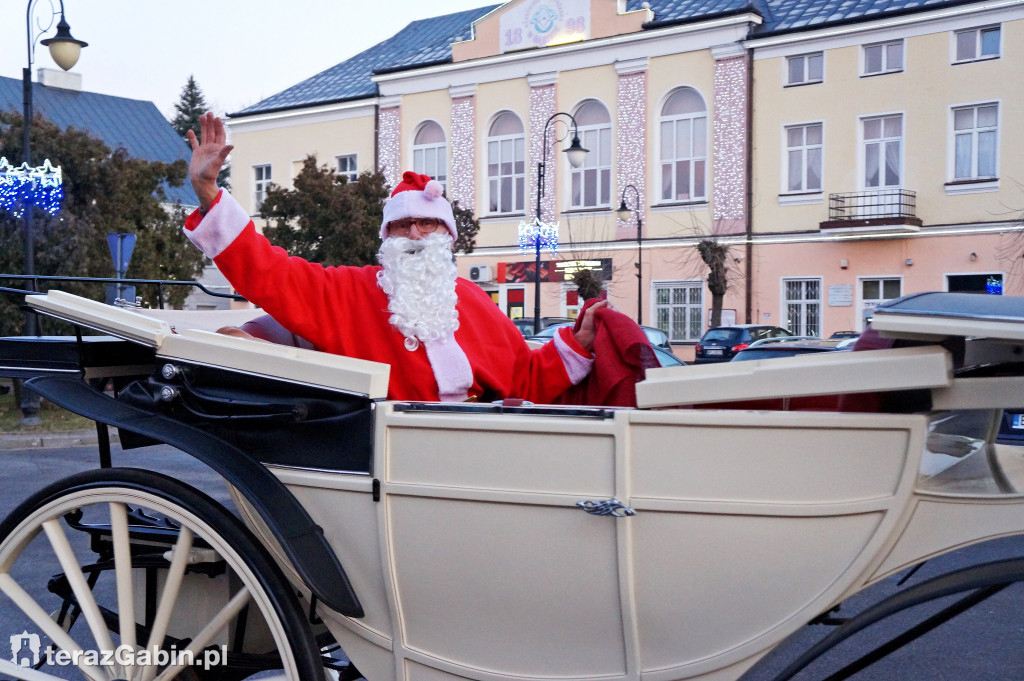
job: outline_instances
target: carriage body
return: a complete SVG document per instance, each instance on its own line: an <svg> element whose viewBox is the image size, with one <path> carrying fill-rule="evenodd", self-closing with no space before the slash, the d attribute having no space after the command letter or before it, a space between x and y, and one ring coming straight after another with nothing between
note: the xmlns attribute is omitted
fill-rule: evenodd
<svg viewBox="0 0 1024 681"><path fill-rule="evenodd" d="M1024 533L1024 449L995 442L1002 409L1024 409L1024 379L1015 360L1024 346L1024 321L987 310L944 310L964 303L947 295L877 314L876 325L885 335L914 341L914 347L652 371L637 389L639 409L392 402L385 400L388 366L232 338L53 293L28 298L36 309L151 350L151 363L81 367L81 377L47 377L51 399L70 394L72 381L121 373L147 387L87 409L76 397L63 397L68 407L122 428L122 440L161 437L103 407L121 400L236 448L273 476L319 529L345 583L346 593L329 592L337 575L315 562L246 474L227 475L243 519L361 672L372 681L604 679L617 680L735 679L794 631L868 585L935 555L990 538ZM837 395L885 395L929 407L904 412L753 409L766 397L820 398ZM303 424L222 419L215 406L227 399L236 418L240 403L274 402L305 411ZM954 365L1002 368L959 375ZM229 452L214 465L232 468ZM948 351L949 339L957 339L963 349Z"/></svg>

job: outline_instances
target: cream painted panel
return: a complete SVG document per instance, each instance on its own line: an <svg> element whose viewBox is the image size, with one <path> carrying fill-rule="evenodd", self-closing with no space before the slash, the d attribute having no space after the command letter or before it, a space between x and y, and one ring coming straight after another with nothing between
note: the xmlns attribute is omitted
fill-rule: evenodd
<svg viewBox="0 0 1024 681"><path fill-rule="evenodd" d="M909 433L904 429L868 429L861 427L843 428L839 423L828 428L773 425L743 426L745 412L735 411L735 422L712 425L633 425L632 432L632 498L789 503L838 503L889 496L896 492L906 464Z"/></svg>
<svg viewBox="0 0 1024 681"><path fill-rule="evenodd" d="M872 576L873 581L920 561L985 539L1024 533L1024 499L1021 495L993 496L972 499L967 495L922 495L916 504L909 522L892 550Z"/></svg>
<svg viewBox="0 0 1024 681"><path fill-rule="evenodd" d="M432 667L420 664L407 659L405 662L405 677L406 681L453 681L468 678L463 676L459 676L447 673Z"/></svg>
<svg viewBox="0 0 1024 681"><path fill-rule="evenodd" d="M629 520L633 523L636 591L641 650L641 671L647 672L681 666L721 654L767 633L799 614L801 623L814 613L801 612L827 590L850 568L877 529L883 513L869 513L845 516L792 518L662 513L646 511Z"/></svg>
<svg viewBox="0 0 1024 681"><path fill-rule="evenodd" d="M626 667L616 551L617 519L590 516L574 508L534 506L386 495L389 541L397 606L406 648L437 659L439 664L478 679L478 671L539 678L623 675Z"/></svg>
<svg viewBox="0 0 1024 681"><path fill-rule="evenodd" d="M392 625L385 584L385 572L381 561L380 540L376 505L369 493L356 492L289 484L288 488L324 532L325 537L342 565L364 610L364 617L350 622L358 629L365 628L378 635L390 640L393 636ZM278 473L279 477L288 478L287 473Z"/></svg>
<svg viewBox="0 0 1024 681"><path fill-rule="evenodd" d="M614 441L611 435L589 435L571 432L541 432L507 431L510 421L506 417L504 430L464 430L453 427L400 427L392 424L387 431L389 452L386 475L387 482L445 486L469 489L502 490L606 496L612 496L614 475ZM435 414L430 422L436 423L438 418Z"/></svg>

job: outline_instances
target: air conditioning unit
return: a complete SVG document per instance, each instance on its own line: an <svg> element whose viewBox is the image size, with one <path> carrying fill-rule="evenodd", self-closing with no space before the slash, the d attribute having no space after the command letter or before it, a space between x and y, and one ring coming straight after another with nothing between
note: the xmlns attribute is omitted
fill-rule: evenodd
<svg viewBox="0 0 1024 681"><path fill-rule="evenodd" d="M493 281L493 276L491 267L486 265L479 265L470 267L469 274L469 278L471 281L481 283Z"/></svg>

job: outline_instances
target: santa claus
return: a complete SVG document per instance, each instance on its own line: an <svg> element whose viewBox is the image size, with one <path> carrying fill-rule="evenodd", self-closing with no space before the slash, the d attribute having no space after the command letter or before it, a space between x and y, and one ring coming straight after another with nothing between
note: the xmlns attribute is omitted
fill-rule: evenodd
<svg viewBox="0 0 1024 681"><path fill-rule="evenodd" d="M478 286L458 277L451 250L457 231L451 206L443 196L440 184L426 176L407 171L384 207L378 267L326 267L291 256L262 237L240 204L216 186L218 172L230 150L222 121L208 113L201 118L201 139L188 132L193 151L189 174L201 207L186 219L185 234L214 262L239 293L268 312L287 329L313 343L319 350L391 364L388 399L402 400L451 401L521 398L538 403L550 403L588 374L592 365L593 324L586 317L575 332L565 327L543 348L531 350L513 324Z"/></svg>

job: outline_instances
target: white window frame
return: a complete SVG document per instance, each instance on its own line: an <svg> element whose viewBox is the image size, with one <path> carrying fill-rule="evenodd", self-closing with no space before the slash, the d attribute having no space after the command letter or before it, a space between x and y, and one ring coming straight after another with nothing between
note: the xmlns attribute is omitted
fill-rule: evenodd
<svg viewBox="0 0 1024 681"><path fill-rule="evenodd" d="M866 325L866 314L869 307L872 311L879 303L894 299L882 296L877 298L867 298L864 294L864 287L866 283L874 281L879 283L879 291L884 294L884 282L889 281L897 281L899 286L899 292L895 297L902 295L904 286L903 277L898 275L880 275L876 276L864 276L858 277L857 284L857 318L855 323L857 331L863 331Z"/></svg>
<svg viewBox="0 0 1024 681"><path fill-rule="evenodd" d="M267 163L265 164L255 164L252 166L253 190L253 214L259 214L262 204L266 197L266 191L268 187L272 182L272 164Z"/></svg>
<svg viewBox="0 0 1024 681"><path fill-rule="evenodd" d="M525 125L522 132L505 135L492 136L488 135L484 141L484 166L487 182L487 215L513 215L525 213L526 197L529 191L526 182L527 166ZM509 174L502 174L500 170L500 154L504 142L511 145L513 152L513 172ZM512 204L510 210L502 212L500 203L501 193L501 182L506 179L510 179L512 191ZM489 171L492 145L496 145L499 152L499 174L492 176ZM517 174L514 170L516 154L515 149L517 141L522 152L523 172ZM488 132L500 115L507 113L514 116L522 123L522 119L516 114L510 111L502 111L497 114L488 125ZM492 196L497 191L497 208L492 210ZM517 182L522 185L522 191L516 192Z"/></svg>
<svg viewBox="0 0 1024 681"><path fill-rule="evenodd" d="M823 121L811 121L786 125L782 128L782 150L783 148L781 187L781 194L821 194L824 186L824 129L825 125ZM800 188L794 189L790 186L790 172L794 150L800 154L801 171ZM807 171L810 165L808 159L816 151L818 156L819 186L809 188ZM807 144L807 129L816 126L821 129L821 142L814 144ZM802 129L803 144L791 147L789 143L789 132L796 129Z"/></svg>
<svg viewBox="0 0 1024 681"><path fill-rule="evenodd" d="M820 83L824 82L825 67L824 63L825 59L823 50L802 54L787 56L784 63L783 80L785 87L790 87L801 86ZM816 57L821 59L821 72L820 77L814 78L810 77L810 67L811 59ZM799 80L792 80L792 64L797 61L801 61L801 75Z"/></svg>
<svg viewBox="0 0 1024 681"><path fill-rule="evenodd" d="M698 279L691 280L652 281L651 290L651 303L654 313L648 318L653 319L652 325L665 332L671 343L698 342L705 329L704 306L704 298L705 281ZM673 311L681 311L683 332L680 336L673 335ZM682 303L674 301L672 292L676 290L686 290L685 299ZM659 291L668 291L668 303L659 303ZM695 290L697 294L698 302L692 302L691 294ZM661 311L667 312L667 320L662 319Z"/></svg>
<svg viewBox="0 0 1024 681"><path fill-rule="evenodd" d="M782 322L781 326L796 335L821 336L823 323L823 311L824 307L822 298L823 286L823 277L785 277L780 280L780 299L781 303L780 318ZM788 294L788 283L813 283L817 284L817 298L790 298ZM817 329L809 329L807 319L807 311L811 308L816 308L817 314ZM793 321L790 315L790 305L796 305L800 310L799 328L793 328Z"/></svg>
<svg viewBox="0 0 1024 681"><path fill-rule="evenodd" d="M665 204L676 203L703 203L708 201L708 173L709 169L708 156L710 132L707 101L695 88L690 88L700 97L704 107L702 112L664 115L659 113L658 124L658 168L659 186L658 191L659 203ZM689 198L678 198L680 193L676 181L677 173L676 169L678 163L689 163L690 168L687 192ZM676 140L681 125L688 128L690 144L687 156L676 156ZM671 126L672 142L672 155L667 158L662 156L666 125ZM695 154L695 130L698 126L698 121L703 121L703 154ZM670 166L671 180L670 197L666 198L664 192L664 176L666 163ZM694 170L698 163L703 163L703 192L699 194L696 191L698 173ZM662 103L662 109L675 91Z"/></svg>
<svg viewBox="0 0 1024 681"><path fill-rule="evenodd" d="M588 152L579 168L570 167L569 204L571 209L611 208L612 164L612 131L610 113L603 103L599 103L609 115L608 122L577 127L581 144ZM586 179L588 171L593 174L596 186L594 190L595 202L587 204L586 199L588 184ZM575 188L577 181L580 187L578 202ZM607 146L603 147L601 138L605 138ZM602 193L606 198L602 201Z"/></svg>
<svg viewBox="0 0 1024 681"><path fill-rule="evenodd" d="M963 182L995 180L999 177L1000 145L1000 134L1002 107L999 100L950 106L949 112L949 142L948 146L949 168L949 177L951 182ZM979 169L979 136L986 133L995 133L995 141L992 162L993 173L989 174L980 174ZM958 176L956 167L958 138L969 137L971 147L970 154L970 174ZM996 107L996 123L991 126L977 126L978 109L990 106ZM957 131L956 126L956 112L966 110L973 110L974 127Z"/></svg>
<svg viewBox="0 0 1024 681"><path fill-rule="evenodd" d="M350 154L341 154L335 156L335 170L336 174L346 177L349 182L355 182L358 176L358 157L356 153ZM349 167L343 168L343 164Z"/></svg>
<svg viewBox="0 0 1024 681"><path fill-rule="evenodd" d="M951 64L961 64L998 59L1001 58L1002 48L1002 37L1001 24L985 25L968 29L953 31L951 35ZM982 54L984 34L993 31L998 32L999 46L995 54ZM958 48L960 37L973 35L974 41L974 53L969 57L959 57Z"/></svg>
<svg viewBox="0 0 1024 681"><path fill-rule="evenodd" d="M905 143L907 124L906 117L903 112L888 112L863 116L859 118L858 132L859 140L858 150L859 182L862 191L897 189L902 187L905 171ZM898 182L894 184L885 184L885 166L884 162L887 148L890 143L898 140L899 145L898 154ZM879 159L879 184L875 186L868 186L867 181L868 160L868 144L881 144ZM885 137L885 119L900 118L900 137ZM868 140L865 135L865 130L867 122L873 120L881 121L881 136Z"/></svg>
<svg viewBox="0 0 1024 681"><path fill-rule="evenodd" d="M861 76L865 77L903 72L906 58L905 52L906 48L904 39L898 39L867 44L863 45L861 52ZM879 49L881 54L881 66L878 70L870 71L868 65L869 60L868 55L868 51L873 49ZM894 66L890 64L890 53L888 47L900 46L900 53L899 64Z"/></svg>
<svg viewBox="0 0 1024 681"><path fill-rule="evenodd" d="M413 158L412 166L414 172L427 175L436 180L447 190L447 170L448 166L447 151L447 141L448 137L440 123L433 120L425 120L418 125L413 136L413 140L426 125L433 124L440 128L444 141L411 145ZM430 152L433 152L433 164L426 163L426 159Z"/></svg>

